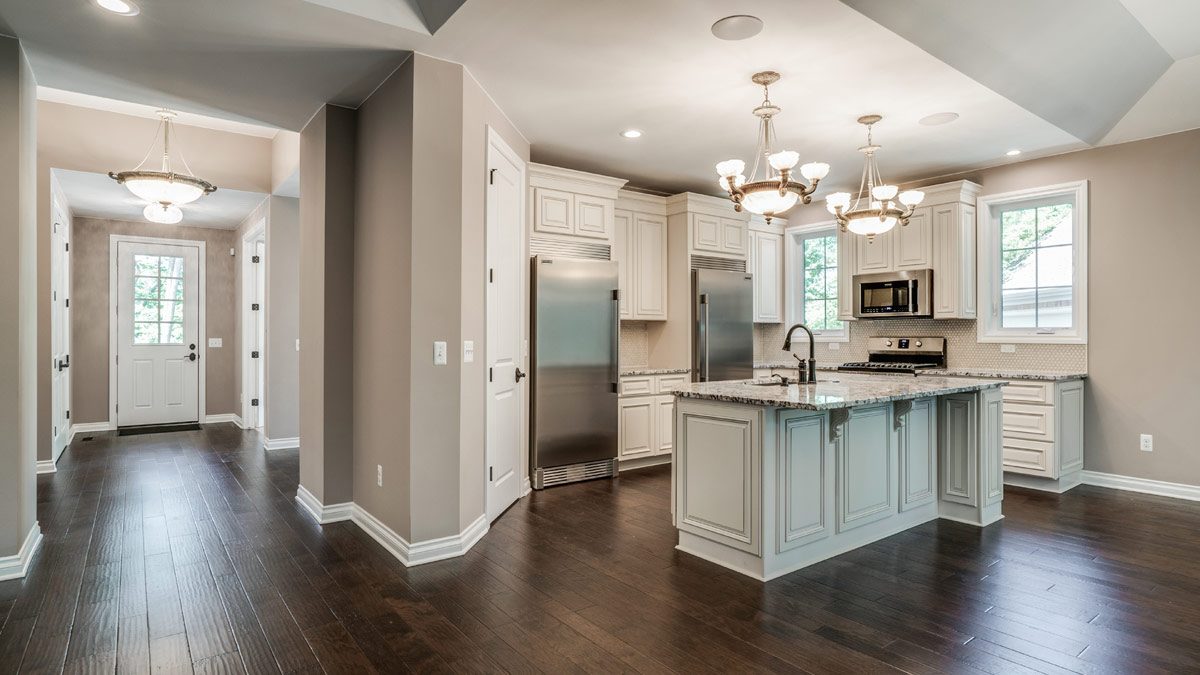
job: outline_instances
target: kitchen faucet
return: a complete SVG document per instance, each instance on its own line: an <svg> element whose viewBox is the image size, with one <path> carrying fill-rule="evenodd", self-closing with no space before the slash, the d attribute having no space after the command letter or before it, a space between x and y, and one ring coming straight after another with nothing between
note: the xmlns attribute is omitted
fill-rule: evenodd
<svg viewBox="0 0 1200 675"><path fill-rule="evenodd" d="M797 361L805 365L805 375L799 380L808 383L814 383L817 381L816 374L815 351L815 340L812 331L802 323L797 323L788 330L783 347L784 351L792 352L792 336L795 330L799 328L804 330L808 334L809 342L809 358L806 362L793 354Z"/></svg>

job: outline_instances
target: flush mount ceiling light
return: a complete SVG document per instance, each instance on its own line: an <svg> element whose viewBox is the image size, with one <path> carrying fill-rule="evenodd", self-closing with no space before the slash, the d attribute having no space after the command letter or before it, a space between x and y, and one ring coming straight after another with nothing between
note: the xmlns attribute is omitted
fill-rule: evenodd
<svg viewBox="0 0 1200 675"><path fill-rule="evenodd" d="M162 140L161 170L157 171L143 169L156 147L158 134L140 164L132 170L118 173L109 172L109 176L127 188L135 196L153 205L160 205L165 209L171 206L176 207L193 202L202 196L217 191L216 186L193 175L180 151L179 159L187 173L180 174L173 171L171 164L171 134L175 113L168 110L158 110Z"/></svg>
<svg viewBox="0 0 1200 675"><path fill-rule="evenodd" d="M110 12L124 16L136 16L140 11L137 5L130 0L95 0L96 4L100 7Z"/></svg>
<svg viewBox="0 0 1200 675"><path fill-rule="evenodd" d="M749 15L733 15L718 20L712 25L711 30L714 36L722 40L733 41L748 39L760 33L763 28L763 21L757 17Z"/></svg>
<svg viewBox="0 0 1200 675"><path fill-rule="evenodd" d="M143 212L144 217L151 222L163 224L176 224L182 221L183 215L182 211L178 206L158 203L147 204Z"/></svg>
<svg viewBox="0 0 1200 675"><path fill-rule="evenodd" d="M782 111L769 100L769 86L780 79L779 73L770 71L756 73L751 80L764 88L764 100L752 113L760 119L755 159L749 177L744 174L745 162L735 158L716 164L720 187L728 192L736 211L746 210L765 216L768 222L775 216L781 215L799 202L808 204L819 181L827 175L830 168L828 164L818 162L806 163L800 167L800 174L811 183L807 185L792 180L792 170L799 161L799 154L793 151L772 152L772 144L775 140L773 118ZM764 166L762 179L758 174L760 163Z"/></svg>
<svg viewBox="0 0 1200 675"><path fill-rule="evenodd" d="M924 193L918 190L899 191L897 186L883 183L877 165L875 155L881 146L874 144L872 138L872 126L883 118L878 115L865 115L856 120L867 127L867 144L858 149L866 156L858 196L851 205L852 195L846 192L833 193L826 198L827 208L836 218L843 231L847 230L867 237L869 242L873 242L875 236L891 230L896 224L907 225L915 207L924 199Z"/></svg>
<svg viewBox="0 0 1200 675"><path fill-rule="evenodd" d="M959 118L959 114L954 112L941 112L925 116L919 120L919 124L926 126L937 126L951 123Z"/></svg>
<svg viewBox="0 0 1200 675"><path fill-rule="evenodd" d="M634 129L629 129L621 132L621 136L628 139L633 139L640 138L643 134L640 130Z"/></svg>
<svg viewBox="0 0 1200 675"><path fill-rule="evenodd" d="M1010 157L1014 157L1020 155L1022 151L1019 149L1013 149L1006 152L1006 155Z"/></svg>

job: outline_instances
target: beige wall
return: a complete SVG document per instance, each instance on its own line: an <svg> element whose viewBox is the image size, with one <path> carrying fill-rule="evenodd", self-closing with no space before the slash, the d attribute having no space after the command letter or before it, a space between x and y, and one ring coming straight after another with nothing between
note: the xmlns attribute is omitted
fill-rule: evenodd
<svg viewBox="0 0 1200 675"><path fill-rule="evenodd" d="M0 503L0 558L17 554L36 521L37 341L37 251L36 82L18 40L0 36L0 238L10 244L0 247L0 430Z"/></svg>
<svg viewBox="0 0 1200 675"><path fill-rule="evenodd" d="M299 289L300 265L299 198L272 196L269 203L266 249L267 266L266 271L266 353L265 370L267 394L265 436L269 439L299 438L299 354L294 345L300 336L299 321L300 304Z"/></svg>
<svg viewBox="0 0 1200 675"><path fill-rule="evenodd" d="M206 242L206 338L223 338L222 348L209 348L200 355L205 361L207 415L238 413L238 380L235 362L237 354L237 258L229 255L230 249L236 246L236 232L229 230L74 217L72 236L72 421L76 423L109 422L109 332L110 234L119 234Z"/></svg>
<svg viewBox="0 0 1200 675"><path fill-rule="evenodd" d="M300 483L325 504L348 502L352 497L353 406L352 351L353 331L355 111L326 104L301 132L300 162L301 171L300 236L300 328L301 342L300 377Z"/></svg>
<svg viewBox="0 0 1200 675"><path fill-rule="evenodd" d="M1200 249L1200 227L1196 226L1194 199L1200 174L1200 129L1166 136L1014 163L979 171L915 182L914 186L967 178L983 185L982 196L1085 179L1089 181L1089 341L1084 356L1089 374L1085 412L1085 469L1200 486L1200 459L1191 422L1200 398L1196 383L1197 369L1187 362L1196 335L1200 334L1200 315L1192 309L1179 289L1191 286L1196 269L1195 252ZM1006 364L1019 367L1055 360L1074 368L1082 360L1079 346L1017 345L1017 353L1006 357ZM788 220L793 224L829 220L823 206L813 203ZM1146 454L1137 448L1140 433L1154 434L1155 450ZM984 359L999 358L997 344L980 345ZM823 348L817 359L847 360L842 353ZM853 323L852 335L862 331ZM928 322L934 329L942 322Z"/></svg>

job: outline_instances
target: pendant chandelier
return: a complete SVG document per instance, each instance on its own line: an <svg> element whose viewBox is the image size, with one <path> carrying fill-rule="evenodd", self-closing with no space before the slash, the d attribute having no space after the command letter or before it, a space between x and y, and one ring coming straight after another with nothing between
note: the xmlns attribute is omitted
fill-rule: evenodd
<svg viewBox="0 0 1200 675"><path fill-rule="evenodd" d="M216 186L192 175L182 152L178 152L179 159L186 173L177 173L171 169L171 138L173 123L176 113L165 109L156 111L160 118L159 131L142 161L133 170L117 173L109 172L109 176L124 186L135 196L148 203L142 215L153 222L173 224L182 221L180 206L196 201L202 196L217 191ZM160 132L162 139L162 150L160 171L142 169L154 152Z"/></svg>
<svg viewBox="0 0 1200 675"><path fill-rule="evenodd" d="M782 109L769 100L769 86L780 79L780 74L771 70L754 74L750 80L764 89L764 100L752 113L760 119L755 159L749 177L744 174L745 162L735 158L716 164L720 187L728 193L736 211L746 210L766 217L767 222L795 206L798 202L808 204L819 181L827 175L830 168L828 164L818 162L806 163L800 167L800 174L811 183L807 185L792 180L792 171L799 160L799 153L787 150L772 153L772 144L776 141L773 119ZM763 178L759 178L760 161L763 166Z"/></svg>
<svg viewBox="0 0 1200 675"><path fill-rule="evenodd" d="M873 242L875 236L889 231L898 223L902 226L906 226L916 207L924 199L924 192L917 190L899 191L897 186L884 183L879 172L875 154L882 147L873 143L872 126L883 118L878 115L865 115L856 120L867 127L867 144L858 149L866 156L858 193L851 205L852 195L846 191L830 194L826 199L827 210L835 216L843 231L847 230L867 237L869 242Z"/></svg>

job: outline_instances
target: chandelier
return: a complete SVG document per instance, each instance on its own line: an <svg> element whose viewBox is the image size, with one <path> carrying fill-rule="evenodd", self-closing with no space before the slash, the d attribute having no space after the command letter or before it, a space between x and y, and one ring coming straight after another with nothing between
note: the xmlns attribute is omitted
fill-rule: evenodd
<svg viewBox="0 0 1200 675"><path fill-rule="evenodd" d="M772 144L776 140L773 119L782 109L769 100L769 86L780 79L780 74L771 70L754 74L750 80L764 89L764 100L752 113L760 119L755 159L748 179L744 172L746 163L736 158L716 164L720 187L728 193L736 211L748 210L753 213L766 216L767 221L787 211L799 202L808 204L819 181L827 175L830 168L828 164L818 162L806 163L800 167L800 174L811 183L807 185L792 180L792 171L799 160L799 153L787 150L772 153ZM758 178L760 162L764 163L762 178Z"/></svg>
<svg viewBox="0 0 1200 675"><path fill-rule="evenodd" d="M153 222L173 224L182 221L182 213L179 206L194 202L202 196L217 191L216 186L192 175L182 152L177 153L186 173L175 173L171 166L171 135L175 112L163 109L156 112L160 118L159 128L151 145L142 161L133 170L117 173L109 172L109 176L124 186L135 196L148 203L143 213L145 217ZM160 132L162 137L162 150L160 171L142 169L154 152Z"/></svg>
<svg viewBox="0 0 1200 675"><path fill-rule="evenodd" d="M847 230L867 237L870 244L875 236L889 231L898 223L902 226L906 226L916 207L924 199L924 192L917 190L899 191L897 186L884 183L880 177L875 154L882 147L873 143L872 126L883 118L879 115L865 115L856 120L867 127L867 144L858 149L865 155L864 167L857 196L851 205L852 194L845 192L837 192L826 197L826 209L835 216L843 231Z"/></svg>

